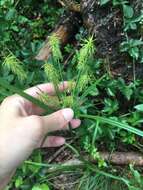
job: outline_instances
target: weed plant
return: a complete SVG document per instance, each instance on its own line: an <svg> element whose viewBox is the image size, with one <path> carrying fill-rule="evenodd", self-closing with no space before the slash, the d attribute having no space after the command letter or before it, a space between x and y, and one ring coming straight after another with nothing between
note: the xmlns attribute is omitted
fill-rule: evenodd
<svg viewBox="0 0 143 190"><path fill-rule="evenodd" d="M2 100L7 96L13 93L17 93L27 99L48 111L54 111L61 108L70 107L75 111L75 117L82 119L82 126L75 131L71 131L72 137L76 143L64 145L84 164L70 165L60 164L46 164L43 160L43 153L39 150L33 153L32 157L22 165L17 172L13 180L7 189L36 190L50 190L55 189L54 180L62 173L66 174L71 173L78 176L78 180L76 181L75 190L116 190L114 189L142 190L143 186L142 179L142 168L135 168L133 163L125 168L117 167L105 162L99 153L100 149L113 152L119 149L119 145L123 146L126 151L130 149L142 152L142 141L139 140L143 137L142 125L143 121L142 117L143 107L143 88L142 90L143 81L136 78L134 70L136 65L141 64L143 59L142 46L143 45L141 31L136 39L130 37L130 32L135 31L140 31L143 17L142 12L138 15L135 15L135 11L128 1L112 0L100 0L101 6L106 6L106 4L111 2L113 7L121 9L123 16L123 30L126 34L126 38L119 47L121 55L125 52L131 58L133 66L134 80L127 83L122 77L114 78L109 71L104 69L105 60L99 58L96 54L96 40L91 36L84 38L80 32L77 36L81 46L76 50L69 46L65 46L65 51L71 52L75 55L69 60L67 68L63 63L65 58L61 51L59 39L55 35L49 36L49 41L52 53L50 58L42 64L38 62L33 61L33 56L42 43L42 39L46 32L43 26L47 22L49 27L53 27L56 22L57 15L63 12L61 8L59 12L56 8L49 9L50 3L47 1L38 4L39 8L35 13L35 7L32 0L27 5L26 0L22 1L17 1L1 0L0 5L0 21L2 25L1 32L1 41L0 46L3 50L1 53L1 65L0 69L1 74L0 83L1 94L0 99ZM37 89L39 95L38 100L32 97L19 90L42 82L49 82L53 83L57 95L52 97L44 93L39 89ZM65 80L69 81L71 87L66 92L61 93L58 88L59 83ZM88 160L84 160L83 153L97 160L97 166ZM44 20L37 14L45 14ZM30 18L36 17L35 21ZM33 31L30 35L28 30ZM17 37L14 36L17 32Z"/></svg>

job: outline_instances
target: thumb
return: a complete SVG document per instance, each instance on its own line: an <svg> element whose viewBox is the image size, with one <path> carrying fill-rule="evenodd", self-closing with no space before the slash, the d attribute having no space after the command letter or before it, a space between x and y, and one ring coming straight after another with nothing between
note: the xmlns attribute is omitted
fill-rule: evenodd
<svg viewBox="0 0 143 190"><path fill-rule="evenodd" d="M64 129L65 126L66 128L66 126L73 118L74 114L73 110L69 108L65 108L65 109L60 110L51 114L47 116L44 116L42 117L43 125L45 133L59 130Z"/></svg>

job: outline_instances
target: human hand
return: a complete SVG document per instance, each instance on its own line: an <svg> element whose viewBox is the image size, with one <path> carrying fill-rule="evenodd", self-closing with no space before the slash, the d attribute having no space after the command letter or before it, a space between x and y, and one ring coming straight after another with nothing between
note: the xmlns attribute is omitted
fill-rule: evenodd
<svg viewBox="0 0 143 190"><path fill-rule="evenodd" d="M10 176L17 167L26 159L31 155L32 151L40 146L46 134L49 132L66 129L69 122L74 129L80 125L80 120L76 119L73 119L74 114L72 109L68 108L60 110L52 114L45 116L39 116L42 114L43 110L22 97L18 95L14 95L5 99L2 103L0 107L0 189L9 181ZM36 86L38 87L33 87L25 91L28 94L34 97L38 96L39 91L38 89L49 94L50 95L54 95L54 88L52 84L48 83L49 84L43 84ZM64 144L65 140L63 137L51 136L47 137L42 146L45 147L54 147L59 146ZM64 82L64 84L59 85L60 92L68 88L68 82Z"/></svg>

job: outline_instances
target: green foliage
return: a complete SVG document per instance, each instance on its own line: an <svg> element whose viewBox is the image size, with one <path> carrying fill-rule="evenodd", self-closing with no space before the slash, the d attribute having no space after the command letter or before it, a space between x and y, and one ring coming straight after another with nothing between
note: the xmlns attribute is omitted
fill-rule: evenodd
<svg viewBox="0 0 143 190"><path fill-rule="evenodd" d="M88 62L91 58L91 56L93 56L94 51L95 53L95 48L94 44L93 37L89 37L91 38L84 40L84 41L82 45L82 47L79 52L78 57L78 62L77 69L79 70L83 70L88 69Z"/></svg>
<svg viewBox="0 0 143 190"><path fill-rule="evenodd" d="M117 111L118 109L118 102L116 100L106 99L105 97L104 103L105 105L103 111L105 113L111 114Z"/></svg>
<svg viewBox="0 0 143 190"><path fill-rule="evenodd" d="M34 0L15 1L13 0L2 0L0 3L0 47L2 51L0 53L0 72L1 76L5 77L10 82L16 83L19 87L23 88L23 85L26 89L29 86L46 81L42 74L43 73L42 69L39 69L39 63L34 60L35 54L42 44L42 43L46 36L54 25L58 20L58 16L62 13L62 9L58 9L58 7L52 5L51 0L37 2ZM23 63L27 76L23 81L19 81L12 72L8 72L8 68L3 70L2 65L5 58L11 54L13 55L20 64Z"/></svg>
<svg viewBox="0 0 143 190"><path fill-rule="evenodd" d="M140 25L141 25L143 18L143 13L142 11L140 15L136 17L134 16L134 12L133 8L130 7L131 10L130 11L132 12L126 13L126 8L124 8L124 15L125 13L124 17L126 18L124 21L124 31L126 32L130 30L137 30L139 24Z"/></svg>
<svg viewBox="0 0 143 190"><path fill-rule="evenodd" d="M56 63L57 62L62 61L63 57L62 58L62 54L60 50L60 42L57 36L56 38L56 35L51 35L49 38L49 44L51 48L52 53L52 57Z"/></svg>
<svg viewBox="0 0 143 190"><path fill-rule="evenodd" d="M32 188L32 190L50 190L47 184L40 184L42 185L37 185Z"/></svg>
<svg viewBox="0 0 143 190"><path fill-rule="evenodd" d="M134 108L139 111L143 112L143 104L138 104L140 105L136 105Z"/></svg>
<svg viewBox="0 0 143 190"><path fill-rule="evenodd" d="M101 59L96 53L96 38L94 42L93 37L84 37L86 32L82 26L79 32L76 36L78 46L76 49L74 45L68 44L61 52L60 41L56 35L52 35L48 38L51 49L51 57L45 62L39 62L34 60L34 56L41 46L43 41L58 20L59 15L63 13L63 9L56 6L55 2L48 0L38 2L34 0L26 1L0 0L0 48L1 46L0 70L1 76L0 81L1 101L10 94L17 93L47 111L55 111L61 108L70 107L74 109L75 117L83 119L81 128L71 133L76 139L73 144L65 145L80 159L85 162L84 167L80 166L70 166L50 164L44 164L42 153L38 151L33 154L29 161L26 161L18 170L12 182L6 189L12 189L16 188L22 190L47 190L55 188L52 181L62 172L78 172L82 177L78 185L77 190L90 190L94 189L101 190L105 189L110 190L120 189L139 190L143 189L142 180L142 170L138 171L132 166L124 172L123 168L117 168L105 162L99 153L101 149L111 152L123 146L124 150L129 150L128 145L140 152L142 145L137 140L143 137L142 126L143 121L142 117L143 107L142 103L143 99L142 80L130 79L126 80L124 76L116 77L110 75L104 68L104 59ZM113 0L100 0L100 4L106 8L107 3L115 9L120 9L122 15L123 23L122 27L124 38L119 48L120 50L119 55L126 54L130 61L137 65L143 62L142 40L141 29L143 18L142 12L137 14L133 6L131 1ZM39 90L38 100L24 93L22 90L41 82L49 82L53 83L57 96L50 96ZM58 84L65 80L70 81L69 86L69 90L63 93L59 92ZM82 156L85 152L90 157L98 161L98 166L96 167L88 160L84 161ZM66 60L66 66L62 63ZM131 67L127 61L126 65Z"/></svg>
<svg viewBox="0 0 143 190"><path fill-rule="evenodd" d="M140 171L135 170L133 166L134 165L130 165L130 169L132 177L128 183L128 189L131 190L141 190L143 188L142 177L140 173L138 172Z"/></svg>
<svg viewBox="0 0 143 190"><path fill-rule="evenodd" d="M100 0L100 4L102 5L106 5L108 2L112 2L113 6L122 5L124 5L128 3L128 1L126 0Z"/></svg>
<svg viewBox="0 0 143 190"><path fill-rule="evenodd" d="M17 77L21 80L27 79L26 78L27 76L25 71L24 70L23 66L19 60L10 52L8 55L8 56L5 57L3 64L6 68L7 69L10 71L12 71L13 74L17 75Z"/></svg>
<svg viewBox="0 0 143 190"><path fill-rule="evenodd" d="M60 80L59 79L59 75L56 69L52 64L46 63L45 62L44 69L46 74L50 82L52 82L54 84L55 88L57 88Z"/></svg>
<svg viewBox="0 0 143 190"><path fill-rule="evenodd" d="M121 48L121 52L128 52L131 57L136 60L138 60L142 56L139 47L140 49L140 45L142 49L143 41L139 40L131 39L126 41L125 41L121 43L121 47L119 48Z"/></svg>
<svg viewBox="0 0 143 190"><path fill-rule="evenodd" d="M104 5L110 1L111 0L100 0L100 5Z"/></svg>

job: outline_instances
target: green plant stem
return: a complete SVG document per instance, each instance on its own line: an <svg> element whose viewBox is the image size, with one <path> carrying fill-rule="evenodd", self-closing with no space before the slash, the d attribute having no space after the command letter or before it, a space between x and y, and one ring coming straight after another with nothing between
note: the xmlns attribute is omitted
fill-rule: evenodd
<svg viewBox="0 0 143 190"><path fill-rule="evenodd" d="M66 146L72 150L77 156L80 156L79 152L76 150L78 149L76 149L71 145L67 143L65 143L65 147Z"/></svg>
<svg viewBox="0 0 143 190"><path fill-rule="evenodd" d="M96 139L99 126L99 120L97 120L96 124L93 126L95 127L92 140L92 144L94 147Z"/></svg>
<svg viewBox="0 0 143 190"><path fill-rule="evenodd" d="M98 86L99 84L102 80L103 79L107 76L106 74L104 75L100 78L97 80L96 81L96 82L90 85L83 93L80 98L83 99L84 99L93 88L96 88L97 84Z"/></svg>
<svg viewBox="0 0 143 190"><path fill-rule="evenodd" d="M26 164L33 165L37 166L44 167L48 168L48 171L46 172L54 173L56 176L56 172L63 171L61 172L66 171L70 171L68 170L73 171L71 170L75 171L77 169L85 169L83 168L87 169L87 168L91 171L109 178L120 181L124 182L128 187L129 183L128 180L125 179L121 177L117 176L114 175L100 170L93 164L87 161L83 160L82 161L80 164L74 164L76 165L72 164L48 164L40 163L29 161L25 161Z"/></svg>

